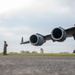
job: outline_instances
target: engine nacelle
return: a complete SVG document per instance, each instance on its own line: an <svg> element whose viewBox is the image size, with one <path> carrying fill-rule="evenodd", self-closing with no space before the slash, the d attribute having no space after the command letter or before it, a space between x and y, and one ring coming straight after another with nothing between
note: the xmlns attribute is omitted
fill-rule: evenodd
<svg viewBox="0 0 75 75"><path fill-rule="evenodd" d="M44 38L41 34L33 34L35 35L31 35L30 39L29 39L31 44L35 46L40 46L44 43L46 42Z"/></svg>
<svg viewBox="0 0 75 75"><path fill-rule="evenodd" d="M62 28L61 27L53 29L52 34L51 32L51 37L53 41L63 42L66 38L67 36L66 31Z"/></svg>

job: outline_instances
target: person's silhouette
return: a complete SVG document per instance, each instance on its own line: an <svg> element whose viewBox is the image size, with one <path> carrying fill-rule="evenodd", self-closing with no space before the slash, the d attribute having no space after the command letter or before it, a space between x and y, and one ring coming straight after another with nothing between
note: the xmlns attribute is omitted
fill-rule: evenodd
<svg viewBox="0 0 75 75"><path fill-rule="evenodd" d="M8 43L7 45L6 41L4 41L4 46L3 51L3 55L7 55L7 49Z"/></svg>

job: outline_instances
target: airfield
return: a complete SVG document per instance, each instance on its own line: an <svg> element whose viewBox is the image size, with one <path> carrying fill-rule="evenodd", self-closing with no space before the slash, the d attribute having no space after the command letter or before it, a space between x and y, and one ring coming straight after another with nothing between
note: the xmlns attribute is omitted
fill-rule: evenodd
<svg viewBox="0 0 75 75"><path fill-rule="evenodd" d="M0 75L75 75L75 54L9 54L5 56L1 55L0 56Z"/></svg>

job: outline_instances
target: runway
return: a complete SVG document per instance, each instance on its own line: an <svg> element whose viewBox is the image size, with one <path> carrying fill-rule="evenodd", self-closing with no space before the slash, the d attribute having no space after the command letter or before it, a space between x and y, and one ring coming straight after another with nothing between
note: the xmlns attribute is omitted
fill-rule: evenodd
<svg viewBox="0 0 75 75"><path fill-rule="evenodd" d="M61 57L57 56L0 56L0 75L75 75L75 57L73 56L69 57L71 56L59 56Z"/></svg>

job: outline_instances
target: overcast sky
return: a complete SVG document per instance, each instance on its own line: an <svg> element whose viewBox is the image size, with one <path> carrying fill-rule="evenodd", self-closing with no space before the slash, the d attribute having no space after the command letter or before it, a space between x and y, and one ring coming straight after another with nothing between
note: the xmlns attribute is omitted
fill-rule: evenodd
<svg viewBox="0 0 75 75"><path fill-rule="evenodd" d="M48 41L43 45L39 47L35 47L30 44L24 45L20 45L21 37L23 36L25 41L29 40L29 38L32 34L39 33L45 35L50 34L53 29L60 26L64 28L64 29L69 28L74 26L75 20L75 0L0 0L0 52L4 51L3 50L3 46L4 40L7 41L8 45L8 52L14 51L16 52L20 52L22 50L29 50L30 52L35 51L40 52L40 48L43 48L45 52L70 52L72 53L75 48L75 42L73 38L74 37L66 39L65 41L61 43L55 42L55 43L51 41Z"/></svg>

